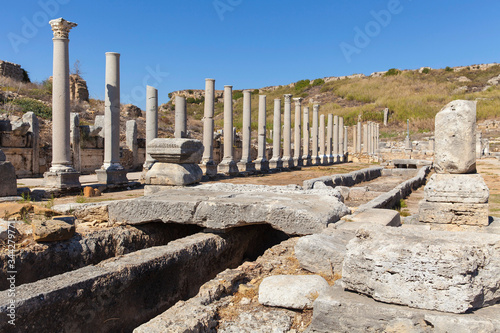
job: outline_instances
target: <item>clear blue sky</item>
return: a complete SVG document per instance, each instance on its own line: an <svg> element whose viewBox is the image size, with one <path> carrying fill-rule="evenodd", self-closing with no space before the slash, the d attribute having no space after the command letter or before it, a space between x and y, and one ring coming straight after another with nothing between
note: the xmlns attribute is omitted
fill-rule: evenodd
<svg viewBox="0 0 500 333"><path fill-rule="evenodd" d="M277 1L269 0L167 0L162 1L100 0L21 0L4 3L0 31L0 59L21 64L29 73L32 81L42 81L52 74L52 32L47 20L62 17L79 25L70 32L70 65L78 59L92 97L102 99L104 94L105 52L121 52L121 85L122 103L132 103L145 108L145 84L154 85L159 91L160 104L168 101L168 92L183 89L204 89L204 78L216 78L216 89L223 89L223 85L233 85L235 89L257 88L328 76L337 76L386 70L390 68L413 69L428 66L435 68L482 63L500 62L499 21L500 3L496 0L445 0L441 1L419 0L315 0L308 1L300 0Z"/></svg>

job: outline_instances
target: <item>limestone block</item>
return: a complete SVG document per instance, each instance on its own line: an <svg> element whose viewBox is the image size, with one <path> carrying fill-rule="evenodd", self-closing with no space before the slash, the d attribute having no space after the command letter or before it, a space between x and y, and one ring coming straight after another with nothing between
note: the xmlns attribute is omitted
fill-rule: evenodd
<svg viewBox="0 0 500 333"><path fill-rule="evenodd" d="M416 308L455 313L461 313L495 304L500 300L500 286L498 282L500 271L500 235L472 233L465 233L398 228L366 227L357 231L356 238L348 242L346 255L343 266L343 287L372 297L382 302L405 305Z"/></svg>
<svg viewBox="0 0 500 333"><path fill-rule="evenodd" d="M457 203L433 202L422 200L419 204L419 221L423 222L432 223L467 225L478 225L487 226L489 222L489 207L488 203L479 204Z"/></svg>
<svg viewBox="0 0 500 333"><path fill-rule="evenodd" d="M32 223L34 240L38 242L49 242L66 240L71 238L75 233L75 228L74 224L71 224L61 220L50 220L48 221L36 221Z"/></svg>
<svg viewBox="0 0 500 333"><path fill-rule="evenodd" d="M462 175L450 174L433 174L424 189L424 193L426 201L435 202L466 203L487 203L489 196L489 190L482 176L478 174L466 174Z"/></svg>
<svg viewBox="0 0 500 333"><path fill-rule="evenodd" d="M4 161L0 161L0 192L0 197L13 196L17 195L17 186L15 170L14 166L10 162ZM0 149L0 155L2 154Z"/></svg>
<svg viewBox="0 0 500 333"><path fill-rule="evenodd" d="M148 152L153 158L160 162L166 163L187 164L200 164L204 148L202 142L198 140L192 139L177 138L173 139L155 138L147 145Z"/></svg>
<svg viewBox="0 0 500 333"><path fill-rule="evenodd" d="M343 290L337 283L326 292L321 294L314 303L313 319L309 329L311 333L350 332L356 333L373 332L456 332L464 333L475 332L491 333L498 332L500 325L500 305L484 308L469 314L453 314L436 311L416 309L404 306L379 302L371 298Z"/></svg>
<svg viewBox="0 0 500 333"><path fill-rule="evenodd" d="M30 129L30 125L28 122L24 122L21 120L15 122L11 122L12 130L13 134L17 136L23 136L27 134L29 129Z"/></svg>
<svg viewBox="0 0 500 333"><path fill-rule="evenodd" d="M27 136L19 136L14 134L14 132L6 132L8 133L3 133L1 139L1 145L4 147L25 147L28 145Z"/></svg>
<svg viewBox="0 0 500 333"><path fill-rule="evenodd" d="M384 226L389 226L396 227L401 225L400 214L396 210L386 209L372 208L364 211L360 213L354 215L349 218L350 222L354 222L369 223Z"/></svg>
<svg viewBox="0 0 500 333"><path fill-rule="evenodd" d="M327 291L329 287L328 283L325 279L318 275L276 275L274 276L266 277L259 286L259 302L264 305L294 309L305 309L312 308L313 301L322 293Z"/></svg>
<svg viewBox="0 0 500 333"><path fill-rule="evenodd" d="M202 180L203 173L200 167L196 164L180 164L157 162L147 171L145 178L145 184L150 185L164 185L183 186L196 183Z"/></svg>
<svg viewBox="0 0 500 333"><path fill-rule="evenodd" d="M436 172L457 174L468 173L474 173L476 170L476 101L456 100L445 106L435 117L435 154L434 165Z"/></svg>
<svg viewBox="0 0 500 333"><path fill-rule="evenodd" d="M301 237L295 246L295 255L299 262L301 267L311 272L321 274L324 276L332 277L336 274L342 274L342 266L346 251L346 246L349 240L355 237L355 231L335 230L335 228L332 232L312 235Z"/></svg>

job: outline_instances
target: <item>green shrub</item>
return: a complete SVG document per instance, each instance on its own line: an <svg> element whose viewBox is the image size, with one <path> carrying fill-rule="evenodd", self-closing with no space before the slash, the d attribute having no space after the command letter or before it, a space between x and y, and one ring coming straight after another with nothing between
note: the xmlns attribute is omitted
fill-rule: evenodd
<svg viewBox="0 0 500 333"><path fill-rule="evenodd" d="M453 69L451 67L447 66L445 69L446 72L453 72Z"/></svg>
<svg viewBox="0 0 500 333"><path fill-rule="evenodd" d="M312 86L317 86L325 84L325 81L322 79L315 79L312 84Z"/></svg>
<svg viewBox="0 0 500 333"><path fill-rule="evenodd" d="M24 113L31 111L35 113L39 117L46 119L50 119L52 116L52 109L48 106L41 102L34 99L28 98L18 98L20 99L15 99L8 102L9 104L16 105L20 106Z"/></svg>
<svg viewBox="0 0 500 333"><path fill-rule="evenodd" d="M202 96L201 98L197 99L196 99L192 97L187 98L186 101L187 103L192 104L199 104L204 102L204 97Z"/></svg>
<svg viewBox="0 0 500 333"><path fill-rule="evenodd" d="M168 95L169 99L172 99L173 95L173 94L171 91Z"/></svg>
<svg viewBox="0 0 500 333"><path fill-rule="evenodd" d="M233 97L232 95L233 100L235 100L239 99L243 97L243 92L240 90L237 90L233 91Z"/></svg>
<svg viewBox="0 0 500 333"><path fill-rule="evenodd" d="M256 90L253 90L252 94L257 95L259 94L259 89L254 89Z"/></svg>
<svg viewBox="0 0 500 333"><path fill-rule="evenodd" d="M30 83L31 82L29 76L28 72L26 70L22 69L23 73L23 77L22 82L26 83Z"/></svg>
<svg viewBox="0 0 500 333"><path fill-rule="evenodd" d="M392 68L388 70L385 74L385 76L393 76L398 75L402 72L400 71L399 70L395 68Z"/></svg>
<svg viewBox="0 0 500 333"><path fill-rule="evenodd" d="M299 80L301 81L297 81L295 85L295 91L297 91L297 92L302 90L310 85L310 80Z"/></svg>
<svg viewBox="0 0 500 333"><path fill-rule="evenodd" d="M190 94L193 94L193 90L188 90L189 95Z"/></svg>
<svg viewBox="0 0 500 333"><path fill-rule="evenodd" d="M429 74L431 70L429 69L431 68L427 68L427 67L423 69L422 72L424 74Z"/></svg>

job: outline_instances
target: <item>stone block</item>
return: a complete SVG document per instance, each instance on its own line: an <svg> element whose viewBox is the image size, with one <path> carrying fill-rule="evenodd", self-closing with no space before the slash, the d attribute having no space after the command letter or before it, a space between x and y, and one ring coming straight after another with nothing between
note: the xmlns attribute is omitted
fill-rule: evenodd
<svg viewBox="0 0 500 333"><path fill-rule="evenodd" d="M11 121L7 120L0 119L0 132L7 132L12 131L12 127L10 122Z"/></svg>
<svg viewBox="0 0 500 333"><path fill-rule="evenodd" d="M187 164L199 164L201 161L204 148L202 142L198 140L177 138L173 139L155 138L147 145L148 153L156 160L164 163Z"/></svg>
<svg viewBox="0 0 500 333"><path fill-rule="evenodd" d="M4 162L6 161L6 157L2 150L0 148L0 162Z"/></svg>
<svg viewBox="0 0 500 333"><path fill-rule="evenodd" d="M488 203L477 204L461 203L429 202L423 199L419 204L419 221L421 222L447 224L466 225L472 225L487 226L489 222L489 207Z"/></svg>
<svg viewBox="0 0 500 333"><path fill-rule="evenodd" d="M434 165L436 172L457 174L472 173L476 171L476 101L457 100L451 102L435 115L435 154Z"/></svg>
<svg viewBox="0 0 500 333"><path fill-rule="evenodd" d="M150 185L158 185L183 186L193 184L202 180L203 172L197 164L179 164L156 162L148 171L145 176L145 184Z"/></svg>
<svg viewBox="0 0 500 333"><path fill-rule="evenodd" d="M354 333L375 332L458 332L462 333L475 332L491 333L498 332L500 325L500 305L484 308L468 314L453 314L436 311L416 309L405 306L383 303L365 296L343 290L338 282L326 292L320 295L313 304L313 318L308 330L311 333L350 332Z"/></svg>
<svg viewBox="0 0 500 333"><path fill-rule="evenodd" d="M52 188L67 189L80 188L81 186L79 179L80 174L77 172L51 172L49 171L44 173L43 187Z"/></svg>
<svg viewBox="0 0 500 333"><path fill-rule="evenodd" d="M308 309L312 308L313 301L322 293L326 292L329 288L328 282L319 275L274 275L276 276L265 277L259 287L259 302L264 305L294 309Z"/></svg>
<svg viewBox="0 0 500 333"><path fill-rule="evenodd" d="M489 196L489 190L483 178L480 174L433 174L424 189L425 200L432 202L466 203L470 204L479 203L487 203Z"/></svg>
<svg viewBox="0 0 500 333"><path fill-rule="evenodd" d="M94 189L92 187L88 186L87 186L83 188L83 193L84 197L89 197L87 198L94 197Z"/></svg>
<svg viewBox="0 0 500 333"><path fill-rule="evenodd" d="M50 220L48 221L36 221L32 223L34 240L38 242L50 242L66 240L71 238L75 233L75 226L62 220Z"/></svg>
<svg viewBox="0 0 500 333"><path fill-rule="evenodd" d="M121 168L119 169L106 169L108 170L101 169L97 169L96 172L97 178L99 183L102 184L113 184L117 185L122 184L127 184L128 182L127 176L127 172L125 169Z"/></svg>
<svg viewBox="0 0 500 333"><path fill-rule="evenodd" d="M389 226L396 227L401 225L400 213L395 210L372 208L373 209L368 209L362 212L349 217L350 222L356 222L374 224L384 226Z"/></svg>
<svg viewBox="0 0 500 333"><path fill-rule="evenodd" d="M6 132L8 133L3 133L0 139L1 146L6 147L25 147L28 145L27 136L20 136L16 135L12 132Z"/></svg>
<svg viewBox="0 0 500 333"><path fill-rule="evenodd" d="M399 228L366 227L357 231L356 237L347 244L347 251L343 266L343 287L372 297L378 301L409 306L416 308L455 313L463 313L497 303L500 299L500 286L497 279L500 274L500 235L472 233L466 233Z"/></svg>
<svg viewBox="0 0 500 333"><path fill-rule="evenodd" d="M21 120L15 122L11 122L12 129L12 133L17 136L25 136L28 132L30 128L30 124Z"/></svg>
<svg viewBox="0 0 500 333"><path fill-rule="evenodd" d="M17 195L17 184L15 170L14 166L10 162L4 161L0 161L0 197L15 196ZM3 154L1 150L0 151L0 154Z"/></svg>

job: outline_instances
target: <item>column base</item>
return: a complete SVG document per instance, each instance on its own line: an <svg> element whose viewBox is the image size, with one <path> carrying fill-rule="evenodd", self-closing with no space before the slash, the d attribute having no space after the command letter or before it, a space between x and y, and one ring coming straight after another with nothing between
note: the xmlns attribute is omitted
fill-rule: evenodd
<svg viewBox="0 0 500 333"><path fill-rule="evenodd" d="M68 189L76 189L81 188L81 184L79 180L80 173L75 171L49 171L44 173L44 178L42 186L47 188Z"/></svg>
<svg viewBox="0 0 500 333"><path fill-rule="evenodd" d="M312 164L311 156L307 155L302 156L303 166L311 166Z"/></svg>
<svg viewBox="0 0 500 333"><path fill-rule="evenodd" d="M232 160L222 160L218 165L218 172L227 175L231 176L235 176L239 175L239 170L237 164Z"/></svg>
<svg viewBox="0 0 500 333"><path fill-rule="evenodd" d="M255 168L259 171L265 173L269 172L270 166L269 167L269 162L267 159L263 158L264 159L256 159L258 160L254 161L255 165Z"/></svg>
<svg viewBox="0 0 500 333"><path fill-rule="evenodd" d="M279 170L283 168L283 162L280 158L274 159L274 158L269 161L269 168L272 169L277 169Z"/></svg>
<svg viewBox="0 0 500 333"><path fill-rule="evenodd" d="M317 156L312 156L311 158L311 162L313 166L317 166L321 165L321 161L319 157Z"/></svg>
<svg viewBox="0 0 500 333"><path fill-rule="evenodd" d="M294 163L295 167L300 167L304 166L303 160L302 157L294 157Z"/></svg>
<svg viewBox="0 0 500 333"><path fill-rule="evenodd" d="M217 165L212 161L208 162L204 162L201 164L199 166L204 174L211 178L213 178L217 176Z"/></svg>
<svg viewBox="0 0 500 333"><path fill-rule="evenodd" d="M251 161L241 161L237 163L237 166L240 173L243 173L252 174L256 172L255 163Z"/></svg>
<svg viewBox="0 0 500 333"><path fill-rule="evenodd" d="M329 160L327 155L322 155L321 157L320 155L321 165L327 165L329 164Z"/></svg>
<svg viewBox="0 0 500 333"><path fill-rule="evenodd" d="M294 168L294 159L291 157L284 157L282 158L283 168L289 168L287 169Z"/></svg>
<svg viewBox="0 0 500 333"><path fill-rule="evenodd" d="M427 223L464 225L489 226L489 203L456 203L434 202L430 202L423 199L419 204L419 221Z"/></svg>
<svg viewBox="0 0 500 333"><path fill-rule="evenodd" d="M123 169L97 169L96 172L97 178L99 183L104 184L111 184L115 185L126 184L128 183L128 180L126 176L127 173L125 169L121 168ZM154 166L156 163L152 165Z"/></svg>
<svg viewBox="0 0 500 333"><path fill-rule="evenodd" d="M333 164L335 163L335 159L334 155L329 155L328 158L328 162L329 164Z"/></svg>

